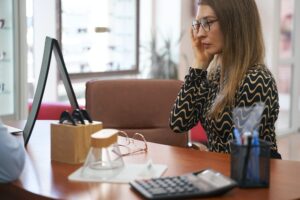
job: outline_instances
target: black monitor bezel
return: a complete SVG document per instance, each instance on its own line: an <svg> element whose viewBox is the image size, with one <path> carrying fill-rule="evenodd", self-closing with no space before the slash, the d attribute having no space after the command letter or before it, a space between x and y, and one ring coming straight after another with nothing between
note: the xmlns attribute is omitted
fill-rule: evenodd
<svg viewBox="0 0 300 200"><path fill-rule="evenodd" d="M56 58L57 66L59 71L71 105L73 109L80 109L72 86L67 70L59 44L57 40L53 38L47 36L45 41L45 45L44 50L42 63L36 90L32 104L32 108L28 116L28 118L23 131L24 145L26 146L28 143L32 133L40 108L47 81L51 60L53 51Z"/></svg>

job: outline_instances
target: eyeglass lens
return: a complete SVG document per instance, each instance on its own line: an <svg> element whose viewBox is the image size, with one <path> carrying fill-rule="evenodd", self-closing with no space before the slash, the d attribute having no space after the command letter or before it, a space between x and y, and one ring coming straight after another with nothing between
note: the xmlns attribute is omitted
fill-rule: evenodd
<svg viewBox="0 0 300 200"><path fill-rule="evenodd" d="M213 23L217 21L217 19L213 20L211 20L209 21L208 19L204 18L200 20L193 20L192 25L193 29L198 32L199 32L200 28L201 25L203 29L206 32L210 31L211 25Z"/></svg>
<svg viewBox="0 0 300 200"><path fill-rule="evenodd" d="M118 135L125 137L118 141L122 157L123 156L130 155L147 152L147 144L145 139L143 135L139 133L135 133L132 137L133 138L129 138L126 132L122 131L118 132L121 133ZM134 141L136 140L141 140L139 141Z"/></svg>

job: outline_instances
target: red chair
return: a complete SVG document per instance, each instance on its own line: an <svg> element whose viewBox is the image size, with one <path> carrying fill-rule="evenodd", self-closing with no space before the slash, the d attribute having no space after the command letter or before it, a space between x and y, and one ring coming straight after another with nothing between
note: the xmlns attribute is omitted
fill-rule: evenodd
<svg viewBox="0 0 300 200"><path fill-rule="evenodd" d="M42 120L59 120L61 113L66 110L70 112L73 110L70 104L69 103L55 102L42 102L40 108L37 118L37 119ZM28 102L29 112L31 111L32 107L32 102ZM79 106L82 108L83 108L83 106Z"/></svg>
<svg viewBox="0 0 300 200"><path fill-rule="evenodd" d="M190 130L191 134L191 138L192 142L198 142L206 145L207 143L207 136L205 131L200 123L197 124L197 125Z"/></svg>

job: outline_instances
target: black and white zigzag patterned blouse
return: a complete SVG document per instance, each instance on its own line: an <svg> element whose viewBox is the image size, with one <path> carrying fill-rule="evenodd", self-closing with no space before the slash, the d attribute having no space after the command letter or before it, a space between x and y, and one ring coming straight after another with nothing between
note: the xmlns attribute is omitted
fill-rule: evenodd
<svg viewBox="0 0 300 200"><path fill-rule="evenodd" d="M208 114L217 95L220 90L220 69L215 73L212 78L208 79L206 70L190 68L188 75L186 75L184 83L176 99L170 118L170 127L175 132L185 132L189 130L193 127L200 121L207 134L208 142L208 147L210 151L219 152L230 153L230 141L234 138L233 133L234 125L232 113L233 108L240 107L250 107L257 103L263 102L265 105L261 116L261 120L258 126L260 140L261 139L268 141L272 143L271 152L271 156L274 157L280 158L280 154L277 153L277 148L275 130L275 122L278 116L279 110L278 94L275 81L270 71L265 66L257 65L250 68L246 74L239 88L236 92L235 101L235 105L229 107L225 107L224 111L217 120L212 119Z"/></svg>

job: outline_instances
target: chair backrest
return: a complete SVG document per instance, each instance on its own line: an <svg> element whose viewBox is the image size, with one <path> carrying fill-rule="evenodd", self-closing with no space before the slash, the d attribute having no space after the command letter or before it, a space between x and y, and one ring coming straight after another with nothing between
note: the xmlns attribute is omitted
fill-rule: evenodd
<svg viewBox="0 0 300 200"><path fill-rule="evenodd" d="M171 145L178 146L187 146L189 138L187 134L175 134L169 127L169 118L171 109L175 101L177 95L182 85L182 81L176 80L162 80L140 79L122 79L120 80L94 80L86 83L86 107L93 120L98 120L102 121L105 128L114 128L126 131L131 135L136 132L142 133L145 137L147 141Z"/></svg>
<svg viewBox="0 0 300 200"><path fill-rule="evenodd" d="M70 113L74 110L73 109L69 102L68 103L58 102L42 102L40 106L39 112L37 118L39 120L59 120L60 118L60 116L63 111L69 111ZM28 102L28 111L31 112L32 106L32 101ZM80 106L82 105L78 106L82 109L84 109L84 106Z"/></svg>
<svg viewBox="0 0 300 200"><path fill-rule="evenodd" d="M59 120L60 116L62 112L68 110L70 113L72 110L72 108L70 104L69 103L51 102L42 102L40 106L39 112L37 118L37 119L42 120ZM31 112L32 106L32 102L29 102L28 105L29 112Z"/></svg>

